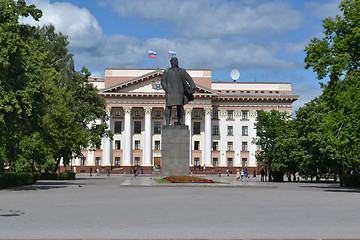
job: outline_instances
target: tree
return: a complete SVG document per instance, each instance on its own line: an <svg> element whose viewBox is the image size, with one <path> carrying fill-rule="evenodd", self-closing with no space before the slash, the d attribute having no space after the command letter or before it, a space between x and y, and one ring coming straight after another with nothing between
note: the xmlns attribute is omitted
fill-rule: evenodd
<svg viewBox="0 0 360 240"><path fill-rule="evenodd" d="M286 112L282 112L275 110L271 110L270 112L260 111L257 117L257 123L256 121L255 126L257 133L257 137L254 141L254 143L261 146L261 152L257 156L257 160L261 162L263 166L272 169L284 171L287 170L289 158L289 152L283 147L283 143L284 139L289 139L289 132L290 128L288 127L290 118L290 115Z"/></svg>
<svg viewBox="0 0 360 240"><path fill-rule="evenodd" d="M15 1L11 0L0 1L0 145L0 161L9 163L15 171L30 171L36 169L51 169L56 170L61 158L66 163L74 156L79 155L81 147L99 147L103 136L111 136L105 123L95 124L96 119L108 120L105 100L98 96L96 88L88 82L89 72L84 68L80 72L75 70L72 55L67 52L67 37L56 33L53 26L46 26L40 29L19 23L19 16L26 17L30 16L37 20L41 17L41 12L33 5L27 6L24 0Z"/></svg>
<svg viewBox="0 0 360 240"><path fill-rule="evenodd" d="M339 7L344 15L333 18L327 18L323 20L324 34L325 35L322 39L314 38L305 50L307 56L305 57L306 69L311 68L317 75L317 79L322 80L328 76L330 80L326 83L321 83L324 90L322 96L327 114L323 124L330 142L337 150L336 158L337 156L338 174L344 173L344 167L358 165L359 161L357 155L357 151L359 144L359 136L360 122L355 120L360 118L360 109L358 93L359 89L360 40L360 0L343 0Z"/></svg>

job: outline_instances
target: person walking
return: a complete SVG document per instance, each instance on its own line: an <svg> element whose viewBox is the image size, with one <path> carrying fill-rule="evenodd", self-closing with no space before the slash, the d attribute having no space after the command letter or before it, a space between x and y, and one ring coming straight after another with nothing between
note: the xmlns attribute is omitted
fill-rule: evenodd
<svg viewBox="0 0 360 240"><path fill-rule="evenodd" d="M219 177L221 177L221 169L219 167L218 172Z"/></svg>
<svg viewBox="0 0 360 240"><path fill-rule="evenodd" d="M107 172L107 176L110 176L110 169L111 168L107 167L106 172Z"/></svg>
<svg viewBox="0 0 360 240"><path fill-rule="evenodd" d="M240 172L241 178L242 183L244 180L245 173L243 168L242 170L241 168L241 174Z"/></svg>
<svg viewBox="0 0 360 240"><path fill-rule="evenodd" d="M91 166L89 170L90 176L92 176L92 168Z"/></svg>
<svg viewBox="0 0 360 240"><path fill-rule="evenodd" d="M265 172L263 168L262 168L260 172L261 176L261 182L265 182L264 181Z"/></svg>
<svg viewBox="0 0 360 240"><path fill-rule="evenodd" d="M240 173L239 169L235 170L237 171L236 174L236 180L238 181L240 178Z"/></svg>
<svg viewBox="0 0 360 240"><path fill-rule="evenodd" d="M226 172L227 176L229 176L229 171L227 167Z"/></svg>
<svg viewBox="0 0 360 240"><path fill-rule="evenodd" d="M99 168L96 169L97 175L98 177L99 175Z"/></svg>
<svg viewBox="0 0 360 240"><path fill-rule="evenodd" d="M248 179L248 171L246 167L245 172L245 181L249 180Z"/></svg>

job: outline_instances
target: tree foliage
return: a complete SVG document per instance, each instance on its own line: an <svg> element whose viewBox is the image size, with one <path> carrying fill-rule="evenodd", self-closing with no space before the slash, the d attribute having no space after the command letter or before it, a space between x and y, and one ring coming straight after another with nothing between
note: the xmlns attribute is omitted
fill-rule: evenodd
<svg viewBox="0 0 360 240"><path fill-rule="evenodd" d="M0 156L0 165L6 161L15 171L30 171L36 167L42 169L51 169L55 170L61 158L67 163L74 155L80 154L81 146L86 147L91 146L100 147L102 137L111 135L105 123L95 124L96 119L108 119L105 100L98 97L96 88L88 82L89 72L84 68L80 72L75 70L75 64L67 49L68 43L67 37L60 33L56 33L53 26L38 28L19 23L19 17L31 17L38 21L43 13L33 5L28 6L24 0L1 0L0 5Z"/></svg>

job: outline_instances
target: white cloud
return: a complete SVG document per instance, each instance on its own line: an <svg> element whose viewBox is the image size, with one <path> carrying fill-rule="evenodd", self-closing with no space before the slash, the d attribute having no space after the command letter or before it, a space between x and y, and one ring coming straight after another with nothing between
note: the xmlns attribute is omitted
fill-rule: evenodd
<svg viewBox="0 0 360 240"><path fill-rule="evenodd" d="M34 4L43 11L43 16L38 23L30 19L25 19L24 22L32 24L41 26L45 24L50 24L54 25L57 32L61 32L64 34L69 36L70 47L75 48L90 48L96 46L103 39L102 30L98 23L96 19L87 9L78 7L66 2L57 2L50 4L49 0L29 0L29 3Z"/></svg>
<svg viewBox="0 0 360 240"><path fill-rule="evenodd" d="M292 84L292 93L300 96L298 100L293 103L293 112L294 112L304 105L306 103L321 95L322 93L322 91L319 85L317 86L312 85L308 84Z"/></svg>
<svg viewBox="0 0 360 240"><path fill-rule="evenodd" d="M242 2L238 1L231 2L225 1L184 1L176 0L172 1L154 0L153 1L143 0L136 1L128 0L118 1L110 0L108 1L121 17L132 17L136 16L151 22L156 23L160 21L166 21L175 32L180 35L190 36L211 37L222 35L233 35L238 34L266 36L268 34L281 34L288 31L296 30L301 26L303 18L303 14L293 9L291 5L285 2L261 2L257 5L251 5L246 1Z"/></svg>
<svg viewBox="0 0 360 240"><path fill-rule="evenodd" d="M319 19L324 19L328 17L333 17L333 18L337 15L341 15L339 8L340 1L338 0L328 0L330 1L320 2L313 1L305 2L304 4L305 8L307 8L311 10L311 16L312 16Z"/></svg>

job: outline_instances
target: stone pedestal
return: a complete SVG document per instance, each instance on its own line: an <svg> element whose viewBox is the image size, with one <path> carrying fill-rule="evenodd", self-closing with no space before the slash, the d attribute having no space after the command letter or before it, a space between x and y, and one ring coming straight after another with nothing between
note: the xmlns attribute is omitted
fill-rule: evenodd
<svg viewBox="0 0 360 240"><path fill-rule="evenodd" d="M189 176L189 131L188 126L184 125L172 125L170 126L162 126L161 154L161 168L162 176Z"/></svg>

